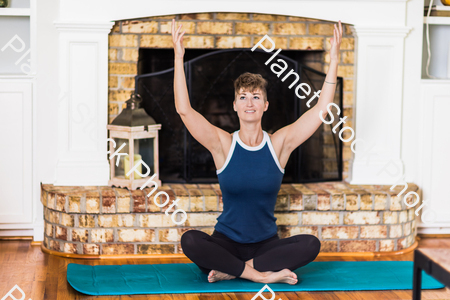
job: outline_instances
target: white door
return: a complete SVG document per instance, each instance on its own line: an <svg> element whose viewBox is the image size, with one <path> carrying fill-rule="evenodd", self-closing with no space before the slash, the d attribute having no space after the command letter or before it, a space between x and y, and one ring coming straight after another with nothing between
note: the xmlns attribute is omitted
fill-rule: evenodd
<svg viewBox="0 0 450 300"><path fill-rule="evenodd" d="M32 109L32 83L21 83L0 81L0 224L28 223L32 223Z"/></svg>
<svg viewBox="0 0 450 300"><path fill-rule="evenodd" d="M419 232L426 233L450 233L450 122L450 81L446 80L422 80L422 109L418 111L418 115L422 114L422 130L418 145L421 149L421 158L420 162L422 172L421 176L422 200L428 202L423 209L423 214L422 218L426 223L419 223Z"/></svg>

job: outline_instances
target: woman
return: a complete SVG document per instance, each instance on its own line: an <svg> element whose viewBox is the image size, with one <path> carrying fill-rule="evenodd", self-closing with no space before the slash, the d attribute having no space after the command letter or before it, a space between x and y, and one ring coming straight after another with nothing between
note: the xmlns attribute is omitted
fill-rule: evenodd
<svg viewBox="0 0 450 300"><path fill-rule="evenodd" d="M177 28L173 19L172 24L172 33L175 56L174 81L175 104L177 112L193 137L212 153L222 193L224 208L212 235L196 230L191 230L184 233L181 239L181 246L186 256L208 275L208 282L233 279L238 277L261 283L281 282L291 284L297 284L297 275L292 271L313 261L318 255L320 248L320 241L314 235L302 234L283 239L278 238L274 214L274 207L284 173L284 168L292 151L310 137L322 123L319 117L321 109L323 119L327 114L326 106L333 101L336 86L338 59L340 43L342 38L342 25L334 26L334 38L331 39L330 66L317 104L305 113L293 123L280 129L271 135L261 129L261 119L269 104L265 88L267 83L261 75L246 73L241 75L235 82L235 97L233 107L239 117L240 129L231 134L213 125L190 106L183 65L184 48L182 26Z"/></svg>

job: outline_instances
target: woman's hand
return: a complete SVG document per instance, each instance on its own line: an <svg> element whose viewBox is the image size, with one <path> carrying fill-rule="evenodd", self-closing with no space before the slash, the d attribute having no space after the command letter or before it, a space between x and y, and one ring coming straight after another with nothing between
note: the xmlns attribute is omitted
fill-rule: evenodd
<svg viewBox="0 0 450 300"><path fill-rule="evenodd" d="M174 50L175 54L175 58L183 58L185 51L183 44L183 36L185 32L186 31L184 31L180 33L180 31L182 27L181 23L175 31L175 19L173 19L172 22L172 34Z"/></svg>
<svg viewBox="0 0 450 300"><path fill-rule="evenodd" d="M331 42L330 57L331 61L339 62L339 51L343 33L341 21L339 19L339 28L335 23L334 26L334 36L335 37L331 38Z"/></svg>

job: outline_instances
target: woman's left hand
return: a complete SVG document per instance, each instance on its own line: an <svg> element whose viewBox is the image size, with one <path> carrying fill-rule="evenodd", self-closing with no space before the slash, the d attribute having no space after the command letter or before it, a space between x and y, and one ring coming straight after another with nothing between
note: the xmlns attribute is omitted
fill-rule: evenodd
<svg viewBox="0 0 450 300"><path fill-rule="evenodd" d="M343 33L341 21L339 19L339 25L338 27L335 23L334 26L334 36L331 40L330 58L332 62L333 61L339 62L339 51Z"/></svg>

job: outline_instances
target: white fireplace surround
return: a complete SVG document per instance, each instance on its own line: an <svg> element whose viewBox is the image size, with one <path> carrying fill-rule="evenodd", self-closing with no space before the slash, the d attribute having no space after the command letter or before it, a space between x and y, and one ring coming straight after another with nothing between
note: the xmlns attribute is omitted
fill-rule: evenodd
<svg viewBox="0 0 450 300"><path fill-rule="evenodd" d="M59 54L58 62L59 72L58 80L62 96L58 108L58 155L54 185L106 185L109 177L109 170L106 155L108 96L108 35L115 21L120 20L181 13L216 12L249 12L287 15L343 22L354 25L355 45L355 98L353 128L357 138L365 141L359 149L373 144L371 160L368 155L356 154L350 168L351 184L392 184L400 173L390 177L389 172L377 173L386 165L408 166L410 170L406 169L406 179L414 181L416 165L412 161L416 155L411 138L407 133L406 126L414 132L414 125L407 114L409 108L406 99L410 99L417 87L416 83L420 76L421 26L416 26L414 35L410 33L414 26L406 21L414 18L409 16L408 0L382 1L378 0L338 1L278 1L276 6L273 1L163 1L155 5L156 1L61 1L58 20L54 22L59 34L58 42ZM414 1L414 9L421 9L422 1ZM417 44L416 50L412 46L405 52L405 44ZM416 74L416 80L407 76L412 73ZM415 18L421 23L422 19L419 14Z"/></svg>

